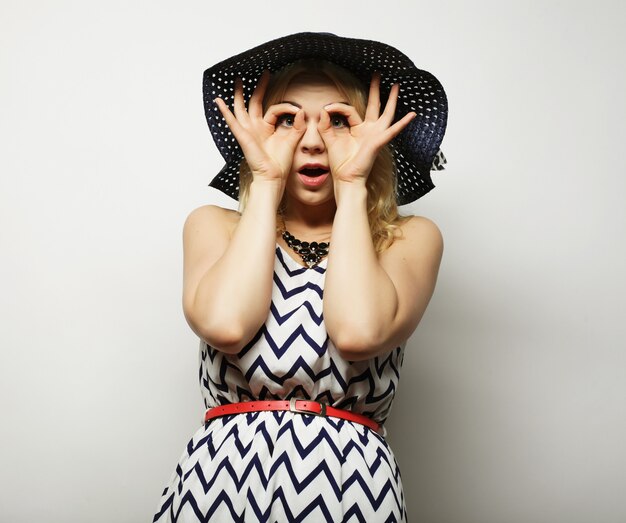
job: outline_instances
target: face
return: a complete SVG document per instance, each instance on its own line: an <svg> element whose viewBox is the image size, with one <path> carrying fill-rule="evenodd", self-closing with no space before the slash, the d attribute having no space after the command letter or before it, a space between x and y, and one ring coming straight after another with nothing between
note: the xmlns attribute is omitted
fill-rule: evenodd
<svg viewBox="0 0 626 523"><path fill-rule="evenodd" d="M288 102L301 108L304 113L306 129L295 150L290 174L285 189L288 200L292 203L298 202L308 205L319 205L334 201L333 180L330 172L326 147L317 127L322 109L328 104L338 102L348 103L335 85L323 79L308 77L298 77L287 86L282 102ZM293 115L286 114L279 119L276 132L281 133L293 132ZM339 129L344 127L348 129L344 116L331 114L331 124Z"/></svg>

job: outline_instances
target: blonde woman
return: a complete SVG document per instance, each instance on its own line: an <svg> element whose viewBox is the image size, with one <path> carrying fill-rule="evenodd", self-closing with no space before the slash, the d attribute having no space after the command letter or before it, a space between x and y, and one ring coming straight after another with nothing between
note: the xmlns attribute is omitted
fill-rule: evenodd
<svg viewBox="0 0 626 523"><path fill-rule="evenodd" d="M227 163L211 185L240 200L239 212L208 205L191 212L184 227L184 311L189 324L200 339L200 382L206 407L205 422L192 438L163 494L154 521L206 521L279 522L406 521L406 508L398 466L385 438L384 422L389 413L397 385L406 340L416 328L433 293L443 249L441 234L435 224L424 217L398 215L398 205L417 199L431 189L430 169L444 158L438 153L448 117L445 91L432 75L415 67L400 51L381 43L316 33L300 33L269 42L215 65L204 73L205 112L213 137Z"/></svg>

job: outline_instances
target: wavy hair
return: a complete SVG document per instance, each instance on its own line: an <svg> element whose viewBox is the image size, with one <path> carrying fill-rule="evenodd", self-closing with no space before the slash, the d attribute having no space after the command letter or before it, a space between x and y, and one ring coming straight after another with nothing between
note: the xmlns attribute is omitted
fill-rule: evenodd
<svg viewBox="0 0 626 523"><path fill-rule="evenodd" d="M398 225L406 219L399 214L396 198L396 179L394 159L389 147L385 146L379 152L366 182L368 219L373 243L378 254L389 247L400 233ZM270 106L282 100L290 83L299 76L312 74L327 78L354 108L360 116L364 119L367 105L367 93L362 83L348 71L330 62L314 59L307 59L290 64L273 75L267 88L263 102L264 111ZM240 167L239 211L243 211L246 204L252 177L249 167L244 158Z"/></svg>

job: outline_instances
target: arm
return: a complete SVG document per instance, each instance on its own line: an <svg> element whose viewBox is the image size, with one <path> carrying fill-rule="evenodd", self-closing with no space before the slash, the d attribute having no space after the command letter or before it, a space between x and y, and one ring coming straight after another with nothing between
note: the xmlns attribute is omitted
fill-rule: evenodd
<svg viewBox="0 0 626 523"><path fill-rule="evenodd" d="M333 104L325 108L320 119L319 129L327 145L334 183L337 208L333 226L324 297L324 316L329 335L342 355L349 360L365 359L390 350L408 338L417 325L433 293L443 248L440 232L433 223L423 218L412 218L401 225L402 235L385 251L378 256L374 248L367 217L367 196L366 181L379 150L402 130L416 114L410 113L397 122L393 122L399 86L393 86L384 111L380 114L379 77L373 76L365 116L362 120L353 108L344 104ZM330 112L344 116L347 126L330 126Z"/></svg>
<svg viewBox="0 0 626 523"><path fill-rule="evenodd" d="M375 251L371 238L364 201L366 196L355 190L342 196L342 203L338 207L333 226L332 247L329 257L324 296L324 316L329 335L342 356L351 361L366 359L391 350L406 340L416 328L433 294L443 249L441 234L435 224L425 218L411 217L401 226L402 234L388 249L379 255Z"/></svg>
<svg viewBox="0 0 626 523"><path fill-rule="evenodd" d="M186 318L194 332L216 349L230 353L237 353L250 341L267 318L270 307L276 236L276 211L281 200L296 144L303 131L303 117L296 107L286 104L271 107L264 116L262 112L262 100L269 77L264 73L249 103L249 110L245 107L241 82L235 84L234 115L221 99L215 100L226 121L242 148L253 177L246 207L240 218L236 213L209 206L199 208L188 217L184 229L184 272L183 307ZM294 129L287 137L277 135L274 129L279 117L286 112L295 114Z"/></svg>
<svg viewBox="0 0 626 523"><path fill-rule="evenodd" d="M234 212L210 206L201 207L192 212L185 223L183 236L184 256L183 297L183 310L190 326L198 336L217 349L230 353L236 353L251 339L267 318L271 298L272 276L274 260L276 216L275 190L264 186L251 188L249 203L240 219Z"/></svg>

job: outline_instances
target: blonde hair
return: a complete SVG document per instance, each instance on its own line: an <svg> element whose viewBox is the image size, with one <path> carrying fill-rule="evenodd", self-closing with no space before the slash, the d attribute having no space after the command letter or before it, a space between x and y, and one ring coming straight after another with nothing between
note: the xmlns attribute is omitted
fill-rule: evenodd
<svg viewBox="0 0 626 523"><path fill-rule="evenodd" d="M399 215L396 199L396 183L395 166L392 153L388 145L381 149L374 163L366 182L367 192L367 208L369 225L375 249L380 253L389 247L400 232L398 225L407 219ZM363 119L367 105L367 94L359 80L346 70L330 62L314 59L308 59L293 63L274 74L267 89L263 103L264 109L282 100L291 82L299 76L312 74L327 78L356 110ZM239 210L244 211L252 178L249 168L244 158L240 166Z"/></svg>

